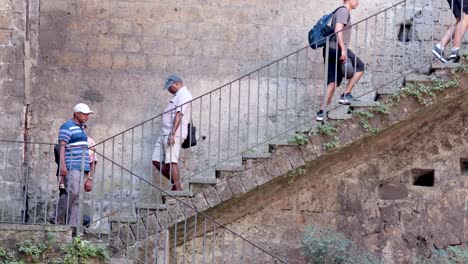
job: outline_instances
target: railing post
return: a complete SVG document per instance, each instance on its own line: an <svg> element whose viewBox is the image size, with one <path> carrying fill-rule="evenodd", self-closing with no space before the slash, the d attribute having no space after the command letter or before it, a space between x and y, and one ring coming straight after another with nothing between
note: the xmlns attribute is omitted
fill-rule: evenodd
<svg viewBox="0 0 468 264"><path fill-rule="evenodd" d="M323 97L323 122L327 122L328 118L327 111L328 88L327 80L328 78L328 74L329 54L329 43L330 39L328 36L326 39L326 44L324 48L325 50L325 59L324 78Z"/></svg>

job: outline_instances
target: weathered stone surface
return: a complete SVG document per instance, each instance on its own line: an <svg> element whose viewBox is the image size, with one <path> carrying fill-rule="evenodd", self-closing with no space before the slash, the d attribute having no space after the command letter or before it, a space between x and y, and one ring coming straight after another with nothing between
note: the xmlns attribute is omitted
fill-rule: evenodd
<svg viewBox="0 0 468 264"><path fill-rule="evenodd" d="M245 192L245 189L242 183L241 178L239 172L237 175L228 179L227 182L233 195L237 195Z"/></svg>
<svg viewBox="0 0 468 264"><path fill-rule="evenodd" d="M222 182L219 182L215 187L220 199L223 201L226 201L232 198L233 196L233 194L226 180Z"/></svg>
<svg viewBox="0 0 468 264"><path fill-rule="evenodd" d="M205 190L204 194L207 202L210 207L219 204L221 201L220 196L219 196L216 188L211 186L207 186L205 189Z"/></svg>

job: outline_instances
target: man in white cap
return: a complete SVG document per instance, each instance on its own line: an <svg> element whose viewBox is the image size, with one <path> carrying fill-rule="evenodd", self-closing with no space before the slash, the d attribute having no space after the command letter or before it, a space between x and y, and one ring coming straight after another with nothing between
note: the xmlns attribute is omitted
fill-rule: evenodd
<svg viewBox="0 0 468 264"><path fill-rule="evenodd" d="M65 224L76 227L79 221L79 213L78 211L79 201L80 181L82 169L86 176L85 184L91 185L92 176L90 173L90 161L88 145L88 138L83 125L88 121L89 115L94 113L87 104L79 103L73 109L74 113L73 118L64 123L60 128L58 139L59 143L59 155L60 159L59 168L59 175L64 181L65 190L59 200L56 223L59 224ZM81 160L85 159L83 168L82 166L83 162Z"/></svg>
<svg viewBox="0 0 468 264"><path fill-rule="evenodd" d="M174 95L165 109L162 118L162 125L160 134L155 144L155 148L152 155L153 165L160 171L162 175L169 179L171 182L173 192L182 190L178 165L179 154L182 143L187 136L188 131L187 127L191 119L191 105L192 95L184 85L181 78L177 75L170 75L167 79L164 88Z"/></svg>

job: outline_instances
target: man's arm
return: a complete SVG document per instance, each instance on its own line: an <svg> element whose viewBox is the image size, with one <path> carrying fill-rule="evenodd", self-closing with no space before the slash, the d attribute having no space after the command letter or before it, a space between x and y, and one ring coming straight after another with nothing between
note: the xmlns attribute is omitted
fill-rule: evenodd
<svg viewBox="0 0 468 264"><path fill-rule="evenodd" d="M60 176L66 176L67 172L66 164L65 159L65 147L67 143L65 141L61 140L60 142L59 140L59 148L60 166Z"/></svg>
<svg viewBox="0 0 468 264"><path fill-rule="evenodd" d="M345 44L344 43L343 34L342 30L344 29L344 24L340 23L337 23L335 27L335 32L337 40L338 45L341 51L341 58L340 56L339 60L345 62L347 57L346 48Z"/></svg>
<svg viewBox="0 0 468 264"><path fill-rule="evenodd" d="M175 116L172 128L171 134L168 139L168 144L170 145L174 145L175 143L175 134L177 130L180 125L182 118L183 115L181 111L178 111Z"/></svg>

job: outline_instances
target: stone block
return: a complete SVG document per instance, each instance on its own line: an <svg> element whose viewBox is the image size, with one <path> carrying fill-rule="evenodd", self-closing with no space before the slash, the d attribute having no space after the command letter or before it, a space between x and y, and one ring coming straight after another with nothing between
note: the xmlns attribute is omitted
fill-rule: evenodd
<svg viewBox="0 0 468 264"><path fill-rule="evenodd" d="M406 185L400 184L385 184L379 188L380 199L385 200L396 200L405 199L408 197L409 193L407 188Z"/></svg>
<svg viewBox="0 0 468 264"><path fill-rule="evenodd" d="M66 40L64 49L71 50L86 50L88 47L88 38L86 35L80 34L71 34L67 36L67 40Z"/></svg>
<svg viewBox="0 0 468 264"><path fill-rule="evenodd" d="M290 170L292 169L292 167L287 154L286 153L282 153L277 151L273 154L272 158L269 159L264 162L264 167L266 171L272 178L284 175L285 174Z"/></svg>
<svg viewBox="0 0 468 264"><path fill-rule="evenodd" d="M9 45L11 43L12 35L12 31L10 30L4 29L0 29L0 45Z"/></svg>
<svg viewBox="0 0 468 264"><path fill-rule="evenodd" d="M207 202L203 193L197 193L192 199L192 203L197 210L199 211L203 211L209 207Z"/></svg>
<svg viewBox="0 0 468 264"><path fill-rule="evenodd" d="M86 60L86 56L84 53L78 52L74 52L70 51L72 52L63 52L59 55L56 57L58 65L72 67L81 67L85 64Z"/></svg>
<svg viewBox="0 0 468 264"><path fill-rule="evenodd" d="M159 223L156 218L157 213L149 213L151 214L147 215L146 214L141 218L145 226L149 236L151 236L160 231L161 229L161 225L160 227Z"/></svg>
<svg viewBox="0 0 468 264"><path fill-rule="evenodd" d="M174 53L174 45L173 40L171 40L164 38L147 37L143 37L141 40L140 45L141 43L141 48L147 52L152 54L163 55L173 55ZM183 59L186 60L186 58Z"/></svg>
<svg viewBox="0 0 468 264"><path fill-rule="evenodd" d="M159 70L167 68L166 67L166 57L161 55L148 55L148 64L147 66L149 71Z"/></svg>
<svg viewBox="0 0 468 264"><path fill-rule="evenodd" d="M237 173L237 175L232 177L227 180L227 182L233 194L234 195L238 195L245 192L245 189L242 183L239 173Z"/></svg>
<svg viewBox="0 0 468 264"><path fill-rule="evenodd" d="M5 106L5 113L9 114L13 114L20 115L21 112L22 114L23 106L24 99L21 97L7 97L7 98Z"/></svg>
<svg viewBox="0 0 468 264"><path fill-rule="evenodd" d="M222 182L219 182L215 187L217 192L219 196L222 201L226 201L232 198L233 196L233 194L226 180Z"/></svg>
<svg viewBox="0 0 468 264"><path fill-rule="evenodd" d="M167 211L170 217L168 220L169 220L169 224L173 224L178 222L184 219L184 216L180 207L179 203L180 202L173 198L166 198Z"/></svg>
<svg viewBox="0 0 468 264"><path fill-rule="evenodd" d="M7 95L12 97L16 97L23 98L25 94L24 87L24 82L18 80L16 81L7 81L3 82L3 87Z"/></svg>
<svg viewBox="0 0 468 264"><path fill-rule="evenodd" d="M13 16L11 15L0 15L0 28L2 29L6 29L10 30L13 29L12 24L12 20Z"/></svg>
<svg viewBox="0 0 468 264"><path fill-rule="evenodd" d="M133 21L133 30L132 34L135 34L147 36L158 36L162 35L161 23L153 22L154 21L140 20L135 20L137 21Z"/></svg>
<svg viewBox="0 0 468 264"><path fill-rule="evenodd" d="M202 49L203 47L200 41L189 39L181 39L174 42L175 55L180 56L198 56L202 54ZM204 45L210 45L210 43L204 43Z"/></svg>
<svg viewBox="0 0 468 264"><path fill-rule="evenodd" d="M128 65L127 55L125 54L114 54L113 56L113 60L112 69L126 69Z"/></svg>
<svg viewBox="0 0 468 264"><path fill-rule="evenodd" d="M148 232L142 220L143 219L139 219L137 223L131 224L130 225L131 230L134 236L136 241L140 241L148 237Z"/></svg>
<svg viewBox="0 0 468 264"><path fill-rule="evenodd" d="M293 169L295 169L305 165L305 161L302 155L301 148L297 146L282 146L278 148L278 149L275 153L275 155L281 153L282 157L287 157Z"/></svg>
<svg viewBox="0 0 468 264"><path fill-rule="evenodd" d="M143 54L127 54L127 57L128 69L139 70L146 70L146 56Z"/></svg>
<svg viewBox="0 0 468 264"><path fill-rule="evenodd" d="M128 37L123 40L123 50L126 52L134 53L136 52L140 52L141 50L141 45L136 37Z"/></svg>
<svg viewBox="0 0 468 264"><path fill-rule="evenodd" d="M243 171L240 175L240 178L244 187L246 192L247 192L257 187L257 184L253 174L251 173L247 174L244 172Z"/></svg>
<svg viewBox="0 0 468 264"><path fill-rule="evenodd" d="M250 179L254 179L257 185L259 186L267 182L271 179L270 175L268 174L262 164L258 164L258 165L245 170L243 175L244 175L245 178Z"/></svg>
<svg viewBox="0 0 468 264"><path fill-rule="evenodd" d="M113 61L113 58L111 54L94 54L89 56L87 60L87 66L92 69L110 69L112 65Z"/></svg>
<svg viewBox="0 0 468 264"><path fill-rule="evenodd" d="M214 206L222 202L219 196L217 191L216 191L215 187L211 186L207 186L205 189L204 195L210 207Z"/></svg>
<svg viewBox="0 0 468 264"><path fill-rule="evenodd" d="M121 50L122 41L121 40L118 35L111 35L103 34L98 37L97 45L96 49L100 51L112 51Z"/></svg>
<svg viewBox="0 0 468 264"><path fill-rule="evenodd" d="M5 46L7 47L0 47L0 61L4 63L15 63L22 62L22 57L17 47L9 46Z"/></svg>
<svg viewBox="0 0 468 264"><path fill-rule="evenodd" d="M8 64L8 74L10 78L17 80L24 80L24 66L25 65L16 63L14 64Z"/></svg>
<svg viewBox="0 0 468 264"><path fill-rule="evenodd" d="M133 24L133 23L134 22L125 20L119 19L112 19L108 21L109 25L109 32L114 34L123 35L130 35L134 33Z"/></svg>

